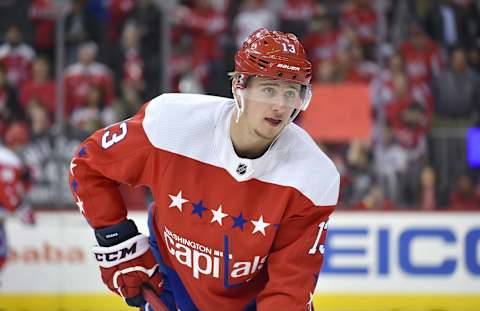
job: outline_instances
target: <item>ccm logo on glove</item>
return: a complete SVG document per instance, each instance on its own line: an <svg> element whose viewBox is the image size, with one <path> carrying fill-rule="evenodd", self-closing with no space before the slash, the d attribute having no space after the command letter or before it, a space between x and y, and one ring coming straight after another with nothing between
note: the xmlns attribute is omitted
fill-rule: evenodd
<svg viewBox="0 0 480 311"><path fill-rule="evenodd" d="M93 250L94 255L97 261L101 267L108 268L133 259L138 257L146 252L149 248L148 238L142 235L138 235L130 239L119 244L109 247L94 247Z"/></svg>
<svg viewBox="0 0 480 311"><path fill-rule="evenodd" d="M94 254L98 262L106 261L109 262L115 261L115 260L124 258L128 255L133 255L136 251L136 249L137 243L134 243L129 250L127 247L117 252L103 254L97 253Z"/></svg>

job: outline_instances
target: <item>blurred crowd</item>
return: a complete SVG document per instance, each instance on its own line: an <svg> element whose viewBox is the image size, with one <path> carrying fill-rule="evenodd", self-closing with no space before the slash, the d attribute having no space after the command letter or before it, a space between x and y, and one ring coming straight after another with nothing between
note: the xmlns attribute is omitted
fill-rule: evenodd
<svg viewBox="0 0 480 311"><path fill-rule="evenodd" d="M369 141L318 142L334 160L341 173L341 209L426 209L480 210L480 170L467 162L465 137L468 129L480 125L480 0L345 0L341 1L325 0L72 0L0 0L0 135L5 145L17 151L33 170L34 184L58 184L58 169L51 162L67 162L77 143L97 129L131 116L147 100L160 94L162 85L173 91L231 96L227 73L234 68L234 52L248 34L261 27L295 33L303 42L313 66L314 84L331 85L357 83L369 85L373 126ZM64 23L65 45L65 68L56 68L56 44L57 3L67 3ZM59 114L54 74L59 69L64 90L63 113ZM39 187L31 195L46 204L55 195ZM165 38L171 42L168 64L162 69ZM64 119L60 134L57 121Z"/></svg>

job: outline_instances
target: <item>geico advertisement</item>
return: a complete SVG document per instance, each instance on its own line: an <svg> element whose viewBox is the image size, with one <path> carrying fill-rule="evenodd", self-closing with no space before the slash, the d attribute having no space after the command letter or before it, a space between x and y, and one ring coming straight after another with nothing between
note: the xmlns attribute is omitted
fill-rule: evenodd
<svg viewBox="0 0 480 311"><path fill-rule="evenodd" d="M324 262L317 286L317 292L341 292L436 293L480 293L480 213L413 213L409 212L383 213L358 213L337 213L329 220Z"/></svg>
<svg viewBox="0 0 480 311"><path fill-rule="evenodd" d="M326 229L328 231L323 269L318 280L317 292L332 293L411 293L480 293L480 214L470 213L409 213L395 212L377 213L337 212L331 218ZM9 260L0 276L0 293L46 293L50 292L81 293L107 292L101 281L97 265L90 250L95 243L93 232L79 214L74 212L52 213L39 213L37 224L32 227L25 226L13 220L9 220L6 225L9 245ZM130 213L130 218L134 219L142 232L146 232L146 213Z"/></svg>

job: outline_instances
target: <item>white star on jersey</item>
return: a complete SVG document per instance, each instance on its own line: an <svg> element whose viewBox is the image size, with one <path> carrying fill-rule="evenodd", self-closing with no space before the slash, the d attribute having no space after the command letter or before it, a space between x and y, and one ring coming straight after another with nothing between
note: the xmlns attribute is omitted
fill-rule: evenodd
<svg viewBox="0 0 480 311"><path fill-rule="evenodd" d="M222 206L221 204L217 210L213 210L212 208L211 213L212 211L213 215L211 222L212 223L216 221L217 222L222 226L222 220L223 218L228 216L228 214L222 212Z"/></svg>
<svg viewBox="0 0 480 311"><path fill-rule="evenodd" d="M175 196L169 194L169 198L170 197L172 201L170 205L169 204L169 208L174 207L176 207L180 210L178 211L182 211L182 205L187 202L189 201L187 200L182 198L182 191L180 190L178 194Z"/></svg>
<svg viewBox="0 0 480 311"><path fill-rule="evenodd" d="M74 168L78 165L74 163L74 159L72 159L72 161L70 163L70 172L72 176L74 175L73 171L73 167Z"/></svg>
<svg viewBox="0 0 480 311"><path fill-rule="evenodd" d="M259 221L253 221L255 220L250 221L254 224L255 227L252 233L253 234L257 232L261 232L265 237L265 228L269 226L270 224L263 221L263 216L262 214L258 220Z"/></svg>
<svg viewBox="0 0 480 311"><path fill-rule="evenodd" d="M77 197L77 201L75 202L79 209L82 214L84 214L84 210L83 203L84 205L83 200L82 202L78 196Z"/></svg>

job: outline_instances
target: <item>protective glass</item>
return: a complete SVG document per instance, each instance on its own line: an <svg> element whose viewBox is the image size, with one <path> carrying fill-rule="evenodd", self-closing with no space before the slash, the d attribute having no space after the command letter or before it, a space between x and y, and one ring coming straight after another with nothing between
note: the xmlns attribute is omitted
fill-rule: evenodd
<svg viewBox="0 0 480 311"><path fill-rule="evenodd" d="M249 101L270 105L281 105L285 107L300 110L304 110L304 108L309 102L311 95L311 89L300 84L286 83L281 81L268 80L264 81L261 81L254 84L249 84L247 88L240 91L243 98Z"/></svg>

